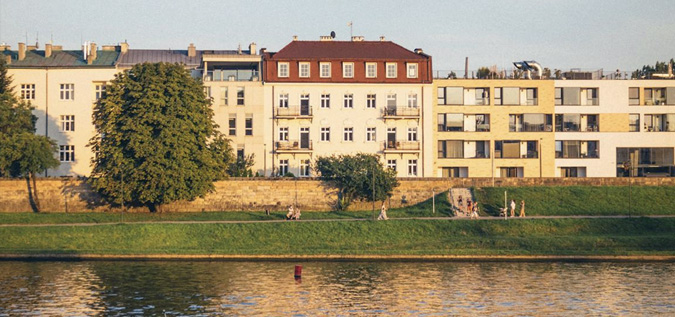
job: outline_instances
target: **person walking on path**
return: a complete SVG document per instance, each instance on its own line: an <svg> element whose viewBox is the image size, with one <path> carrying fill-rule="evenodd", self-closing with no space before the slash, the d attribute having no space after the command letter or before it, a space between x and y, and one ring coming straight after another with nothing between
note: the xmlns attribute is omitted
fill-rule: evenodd
<svg viewBox="0 0 675 317"><path fill-rule="evenodd" d="M469 199L467 199L467 205L466 210L464 214L466 215L464 216L469 216L473 209L473 202Z"/></svg>
<svg viewBox="0 0 675 317"><path fill-rule="evenodd" d="M515 200L512 199L510 203L510 215L511 217L515 217L515 213L516 205Z"/></svg>
<svg viewBox="0 0 675 317"><path fill-rule="evenodd" d="M459 212L464 212L463 209L464 208L463 203L463 199L462 195L459 195L458 202L458 208Z"/></svg>
<svg viewBox="0 0 675 317"><path fill-rule="evenodd" d="M385 204L383 201L381 208L380 213L377 219L378 220L388 220L387 214L386 213L387 209Z"/></svg>
<svg viewBox="0 0 675 317"><path fill-rule="evenodd" d="M519 205L521 205L519 217L525 217L525 204L524 200L521 200L521 204Z"/></svg>
<svg viewBox="0 0 675 317"><path fill-rule="evenodd" d="M471 219L476 218L476 220L479 216L478 213L479 211L478 202L474 202L473 205L471 213Z"/></svg>

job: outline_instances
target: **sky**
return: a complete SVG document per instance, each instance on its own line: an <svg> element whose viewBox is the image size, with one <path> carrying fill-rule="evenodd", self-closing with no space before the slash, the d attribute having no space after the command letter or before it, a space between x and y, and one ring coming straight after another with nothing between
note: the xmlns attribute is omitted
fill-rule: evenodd
<svg viewBox="0 0 675 317"><path fill-rule="evenodd" d="M567 70L571 68L632 71L644 65L675 58L675 0L627 1L572 0L428 1L289 1L285 0L269 1L203 1L116 0L112 1L28 0L0 0L0 43L8 43L16 50L18 42L35 43L37 39L41 48L50 41L67 49L79 49L83 41L94 41L100 46L127 41L131 49L186 49L191 42L199 49L235 49L240 45L245 50L252 41L272 52L280 50L297 35L300 40L317 40L335 30L337 40L350 40L350 34L364 36L366 40L379 40L380 35L411 50L420 48L433 57L433 69L463 71L465 58L469 58L469 69L495 65L501 69L510 69L513 61L534 60L546 68Z"/></svg>

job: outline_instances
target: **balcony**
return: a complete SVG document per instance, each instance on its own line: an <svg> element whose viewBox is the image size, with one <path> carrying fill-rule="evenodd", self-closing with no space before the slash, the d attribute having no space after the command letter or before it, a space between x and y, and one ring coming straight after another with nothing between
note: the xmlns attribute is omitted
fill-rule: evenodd
<svg viewBox="0 0 675 317"><path fill-rule="evenodd" d="M207 71L204 77L204 82L230 81L259 81L259 72L255 70L234 69L232 70L215 70Z"/></svg>
<svg viewBox="0 0 675 317"><path fill-rule="evenodd" d="M275 118L287 119L306 118L311 119L313 116L312 106L308 106L300 105L302 106L279 107L275 108L275 115L274 113Z"/></svg>
<svg viewBox="0 0 675 317"><path fill-rule="evenodd" d="M313 141L304 139L306 140L295 140L279 141L275 142L275 151L279 153L308 153L313 151Z"/></svg>
<svg viewBox="0 0 675 317"><path fill-rule="evenodd" d="M415 118L419 118L420 114L420 109L415 107L391 107L387 106L389 107L384 108L382 112L385 119L396 119Z"/></svg>
<svg viewBox="0 0 675 317"><path fill-rule="evenodd" d="M386 141L383 143L384 153L412 153L420 151L420 141Z"/></svg>

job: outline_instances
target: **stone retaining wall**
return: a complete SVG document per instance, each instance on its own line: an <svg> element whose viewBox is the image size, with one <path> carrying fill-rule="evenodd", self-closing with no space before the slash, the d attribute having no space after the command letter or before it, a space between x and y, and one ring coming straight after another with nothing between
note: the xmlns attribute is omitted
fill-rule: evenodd
<svg viewBox="0 0 675 317"><path fill-rule="evenodd" d="M328 184L314 179L267 179L241 178L217 182L213 193L191 202L177 202L164 206L164 211L194 212L231 210L260 211L267 209L274 211L285 210L288 205L297 203L303 211L320 210L331 210L336 200L336 190ZM595 178L511 178L507 179L477 178L459 178L455 179L435 178L417 178L413 179L400 179L400 186L396 188L389 202L391 208L418 203L430 198L434 192L439 193L454 187L489 187L494 186L503 187L520 186L572 186L576 185L597 186L628 186L630 180L634 186L675 186L675 178ZM38 179L38 193L42 212L95 212L114 211L115 209L104 203L99 195L92 191L91 187L82 180L66 178ZM0 181L0 212L28 212L32 210L29 201L26 180L4 179ZM353 203L352 210L370 210L373 204L369 202L360 203ZM144 207L129 211L147 211Z"/></svg>

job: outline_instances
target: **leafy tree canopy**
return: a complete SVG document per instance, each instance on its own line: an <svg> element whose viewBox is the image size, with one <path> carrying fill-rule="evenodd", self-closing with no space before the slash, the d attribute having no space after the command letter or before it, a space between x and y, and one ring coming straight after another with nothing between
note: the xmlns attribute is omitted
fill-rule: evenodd
<svg viewBox="0 0 675 317"><path fill-rule="evenodd" d="M398 186L395 171L384 167L377 155L360 153L355 155L346 155L322 157L318 158L315 165L315 170L319 172L321 180L333 182L337 186L339 193L337 208L342 210L347 209L350 203L355 199L369 201L383 201L390 197L394 188Z"/></svg>
<svg viewBox="0 0 675 317"><path fill-rule="evenodd" d="M632 78L636 79L637 78L651 78L654 73L666 74L668 71L668 65L671 64L673 65L673 69L675 69L675 59L671 58L669 62L661 62L657 61L654 65L645 65L640 69L638 69L632 72Z"/></svg>
<svg viewBox="0 0 675 317"><path fill-rule="evenodd" d="M152 212L162 205L179 200L192 200L213 190L213 181L227 177L227 166L234 161L230 143L218 132L210 105L211 101L204 93L203 84L191 77L189 71L177 64L161 63L143 63L117 75L106 88L106 95L96 103L93 116L96 133L89 143L94 153L92 175L90 182L94 188L111 202L119 204L125 203L138 206L147 206Z"/></svg>

